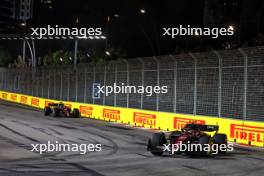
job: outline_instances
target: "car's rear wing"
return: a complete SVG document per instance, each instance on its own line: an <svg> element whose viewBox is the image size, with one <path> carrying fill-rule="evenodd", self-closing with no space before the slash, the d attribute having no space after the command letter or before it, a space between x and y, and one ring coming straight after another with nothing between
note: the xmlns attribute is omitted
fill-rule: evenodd
<svg viewBox="0 0 264 176"><path fill-rule="evenodd" d="M209 125L195 124L188 124L184 127L187 128L198 129L202 131L209 132L217 131L219 130L219 126L217 125Z"/></svg>
<svg viewBox="0 0 264 176"><path fill-rule="evenodd" d="M206 127L206 129L202 131L214 132L212 131L218 131L219 130L219 126L217 125L205 125Z"/></svg>
<svg viewBox="0 0 264 176"><path fill-rule="evenodd" d="M58 106L58 103L49 103L48 106Z"/></svg>

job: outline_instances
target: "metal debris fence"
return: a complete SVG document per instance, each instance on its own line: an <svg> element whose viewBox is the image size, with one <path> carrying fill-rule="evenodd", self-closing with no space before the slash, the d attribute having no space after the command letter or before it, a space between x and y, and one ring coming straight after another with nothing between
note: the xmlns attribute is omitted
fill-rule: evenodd
<svg viewBox="0 0 264 176"><path fill-rule="evenodd" d="M254 47L235 50L214 51L201 53L192 53L177 55L157 56L153 57L129 59L121 59L117 61L110 61L103 65L87 64L79 64L76 70L71 66L66 66L30 69L0 69L0 89L7 91L26 94L34 96L68 101L83 102L87 103L123 107L187 114L202 115L231 118L264 121L264 47ZM168 86L168 94L154 94L150 97L145 94L111 94L100 99L92 99L92 83L99 83L102 85L109 85L125 83L126 85L141 86Z"/></svg>

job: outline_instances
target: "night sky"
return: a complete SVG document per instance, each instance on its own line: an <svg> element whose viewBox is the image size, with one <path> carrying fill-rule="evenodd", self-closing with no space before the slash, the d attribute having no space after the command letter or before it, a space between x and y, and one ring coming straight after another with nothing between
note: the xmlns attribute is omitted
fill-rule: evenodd
<svg viewBox="0 0 264 176"><path fill-rule="evenodd" d="M162 27L172 26L179 24L193 24L201 26L203 21L203 0L199 0L193 1L189 0L185 1L161 0L150 1L142 0L120 0L110 1L100 0L96 1L78 0L72 1L56 0L53 9L42 9L41 13L35 13L33 21L33 25L44 26L50 24L56 24L67 27L71 26L75 26L75 21L78 16L80 22L79 27L102 27L109 39L108 42L109 47L115 50L119 50L129 57L144 56L149 56L174 52L176 48L175 44L181 44L184 48L187 42L182 39L176 40L169 40L163 37ZM145 9L147 14L140 14L140 9ZM111 19L110 22L106 22L109 15ZM36 11L39 12L39 8L36 4Z"/></svg>
<svg viewBox="0 0 264 176"><path fill-rule="evenodd" d="M82 0L76 0L72 1L64 0L54 0L52 9L46 8L39 4L37 0L34 7L33 19L28 22L29 26L35 26L44 27L48 25L60 25L60 27L72 27L76 26L75 22L77 17L79 20L79 27L101 27L108 38L107 43L107 48L123 53L126 57L136 57L178 53L180 52L199 51L214 48L221 49L224 42L236 42L241 45L245 42L253 40L261 33L263 33L264 12L264 1L260 0L217 0L211 1L211 6L207 15L205 12L205 5L207 0L127 0L116 0L112 1L106 0L98 0L94 1ZM185 36L172 39L163 35L162 27L174 27L180 25L191 25L195 27L202 27L206 25L204 18L210 15L214 17L217 27L226 27L231 24L236 28L236 32L235 36L229 37L221 37L217 39L213 39L204 37L195 37ZM51 50L57 42L51 42L48 49L45 44L39 43L39 49L41 54ZM86 50L92 47L104 46L104 44L94 44L87 42L81 42L80 48ZM63 46L59 45L63 48L67 49L71 48L70 42L64 42ZM146 14L140 14L140 9L146 9ZM109 15L110 21L106 22Z"/></svg>

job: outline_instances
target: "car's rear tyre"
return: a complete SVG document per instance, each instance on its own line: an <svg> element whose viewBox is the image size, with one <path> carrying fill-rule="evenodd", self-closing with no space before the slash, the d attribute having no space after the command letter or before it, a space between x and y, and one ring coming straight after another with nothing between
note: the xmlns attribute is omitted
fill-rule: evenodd
<svg viewBox="0 0 264 176"><path fill-rule="evenodd" d="M198 141L199 145L200 143L202 147L202 151L200 151L198 152L200 156L208 156L212 153L211 152L210 138L212 137L209 136L201 136Z"/></svg>
<svg viewBox="0 0 264 176"><path fill-rule="evenodd" d="M80 117L80 113L78 109L74 108L76 109L73 109L72 116L74 118L79 118Z"/></svg>
<svg viewBox="0 0 264 176"><path fill-rule="evenodd" d="M164 146L162 145L167 143L167 141L164 133L154 133L151 139L152 140L149 140L148 144L148 148L153 155L156 155L161 156L163 154L163 150L160 148L158 147Z"/></svg>
<svg viewBox="0 0 264 176"><path fill-rule="evenodd" d="M213 143L217 145L218 145L218 153L223 153L227 152L225 151L220 150L220 145L221 145L225 144L223 145L227 146L227 138L226 134L215 134L213 137Z"/></svg>
<svg viewBox="0 0 264 176"><path fill-rule="evenodd" d="M54 117L58 117L59 113L57 109L56 108L52 108L54 109L51 109L51 116Z"/></svg>
<svg viewBox="0 0 264 176"><path fill-rule="evenodd" d="M45 116L49 116L51 112L51 111L50 107L45 107L44 110L44 114Z"/></svg>

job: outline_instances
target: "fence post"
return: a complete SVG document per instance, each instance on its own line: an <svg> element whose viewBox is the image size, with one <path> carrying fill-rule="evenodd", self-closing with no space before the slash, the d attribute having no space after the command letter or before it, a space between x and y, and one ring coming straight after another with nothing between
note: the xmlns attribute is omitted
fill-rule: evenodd
<svg viewBox="0 0 264 176"><path fill-rule="evenodd" d="M70 97L70 72L68 72L68 74L67 79L68 77L67 82L67 101L69 101Z"/></svg>
<svg viewBox="0 0 264 176"><path fill-rule="evenodd" d="M117 83L117 63L115 63L115 77L114 80L115 78L115 83ZM116 102L117 98L116 97L116 93L114 93L114 106L116 107L117 106Z"/></svg>
<svg viewBox="0 0 264 176"><path fill-rule="evenodd" d="M96 79L96 69L95 69L95 65L93 66L93 85L95 83L95 79ZM93 98L92 103L95 104L95 99ZM92 95L92 97L94 96ZM93 88L92 89L93 89ZM92 90L93 91L93 90Z"/></svg>
<svg viewBox="0 0 264 176"><path fill-rule="evenodd" d="M174 66L173 70L174 72L174 81L173 79L174 83L174 92L173 107L173 112L176 113L177 109L177 62L175 58L171 55L168 56L174 61Z"/></svg>
<svg viewBox="0 0 264 176"><path fill-rule="evenodd" d="M144 86L144 68L145 68L143 60L140 58L137 59L141 62L142 66L142 86ZM142 92L141 97L141 103L140 101L141 105L140 103L140 108L143 109L143 100L144 96L143 98L144 94Z"/></svg>
<svg viewBox="0 0 264 176"><path fill-rule="evenodd" d="M197 58L191 53L188 54L194 59L194 67L195 71L194 76L195 80L194 78L194 98L193 111L193 115L196 115L197 113Z"/></svg>
<svg viewBox="0 0 264 176"><path fill-rule="evenodd" d="M36 74L37 80L35 77L36 81L36 96L39 97L39 90L40 84L39 75L39 71L38 69Z"/></svg>
<svg viewBox="0 0 264 176"><path fill-rule="evenodd" d="M78 100L78 69L73 70L75 71L75 102L79 101ZM76 68L76 65L75 66Z"/></svg>
<svg viewBox="0 0 264 176"><path fill-rule="evenodd" d="M50 71L48 71L48 93L47 97L49 100L50 96Z"/></svg>
<svg viewBox="0 0 264 176"><path fill-rule="evenodd" d="M18 79L18 85L17 85L20 93L22 93L21 80L21 74L19 74Z"/></svg>
<svg viewBox="0 0 264 176"><path fill-rule="evenodd" d="M153 58L155 61L157 65L157 85L159 88L160 84L160 63L156 57L154 56ZM156 111L159 111L159 98L160 100L159 94L156 94Z"/></svg>
<svg viewBox="0 0 264 176"><path fill-rule="evenodd" d="M41 69L41 75L42 73L41 79L41 83L42 81L41 86L41 97L44 98L44 69Z"/></svg>
<svg viewBox="0 0 264 176"><path fill-rule="evenodd" d="M247 55L242 48L240 48L238 49L241 54L243 55L244 59L244 91L243 106L243 119L246 120L247 116L247 92L248 76L248 57Z"/></svg>
<svg viewBox="0 0 264 176"><path fill-rule="evenodd" d="M78 40L79 39L75 38L74 43L74 69L76 69L77 62L78 56Z"/></svg>
<svg viewBox="0 0 264 176"><path fill-rule="evenodd" d="M63 80L62 82L63 78L63 72L62 74L63 70L61 70L60 73L60 100L62 100L63 99L62 94Z"/></svg>
<svg viewBox="0 0 264 176"><path fill-rule="evenodd" d="M22 59L23 63L25 63L26 53L26 42L24 38L23 41L23 46L22 55Z"/></svg>
<svg viewBox="0 0 264 176"><path fill-rule="evenodd" d="M56 76L56 69L58 68L55 68L53 72L53 82L54 80L53 85L54 83L53 88L53 99L56 99L56 87L57 89L56 83L57 85Z"/></svg>
<svg viewBox="0 0 264 176"><path fill-rule="evenodd" d="M33 78L33 69L31 69L30 73L29 80L31 87L30 85L31 90L30 93L31 91L31 96L34 96L34 91ZM10 79L10 78L9 76L9 81ZM10 76L10 74L8 75Z"/></svg>
<svg viewBox="0 0 264 176"><path fill-rule="evenodd" d="M8 90L8 81L7 77L8 71L6 71L4 75L5 79L4 77L5 83L5 90Z"/></svg>
<svg viewBox="0 0 264 176"><path fill-rule="evenodd" d="M107 68L106 67L106 63L104 66L104 88L106 85L106 72ZM105 105L106 98L106 94L102 94L104 95L103 98L103 105Z"/></svg>
<svg viewBox="0 0 264 176"><path fill-rule="evenodd" d="M8 80L9 71L7 71L5 75L6 85L6 89L8 92L9 88L9 81L8 83L9 78ZM30 94L30 91L29 92Z"/></svg>
<svg viewBox="0 0 264 176"><path fill-rule="evenodd" d="M84 71L84 101L82 102L86 103L87 95L87 70L85 66Z"/></svg>
<svg viewBox="0 0 264 176"><path fill-rule="evenodd" d="M13 71L12 76L13 83L12 87L12 91L16 91L15 87L17 86L15 86L16 80L16 73L15 75L13 70L12 73Z"/></svg>
<svg viewBox="0 0 264 176"><path fill-rule="evenodd" d="M130 79L129 78L130 74L129 76L129 65L126 59L124 59L125 64L126 63L127 77L127 86L129 86ZM129 93L127 93L127 101L126 99L127 103L127 109L129 106Z"/></svg>
<svg viewBox="0 0 264 176"><path fill-rule="evenodd" d="M2 91L3 89L3 71L1 71L1 76L0 87Z"/></svg>
<svg viewBox="0 0 264 176"><path fill-rule="evenodd" d="M222 58L220 54L215 50L213 50L213 52L218 58L219 65L218 68L219 69L218 74L218 80L219 78L218 83L218 117L221 117L221 113L222 97Z"/></svg>
<svg viewBox="0 0 264 176"><path fill-rule="evenodd" d="M5 74L4 78L5 76L5 90L8 90L8 88L7 75L8 71L6 71Z"/></svg>

